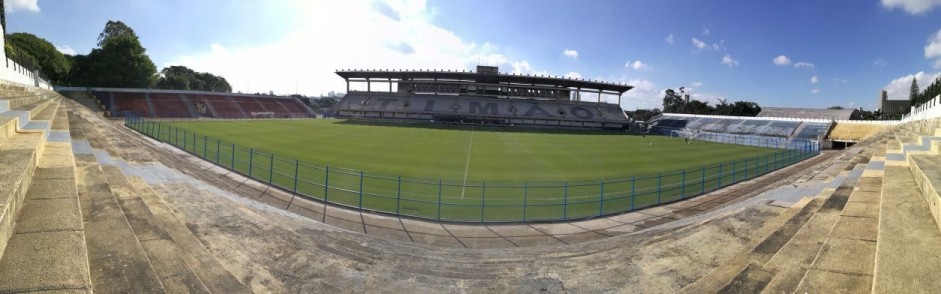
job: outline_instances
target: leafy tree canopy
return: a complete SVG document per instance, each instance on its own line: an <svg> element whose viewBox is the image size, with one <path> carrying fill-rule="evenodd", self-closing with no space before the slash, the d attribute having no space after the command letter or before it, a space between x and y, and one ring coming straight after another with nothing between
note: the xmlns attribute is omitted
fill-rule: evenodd
<svg viewBox="0 0 941 294"><path fill-rule="evenodd" d="M219 92L231 92L232 90L230 85L224 77L214 75L209 73L197 72L184 66L169 66L162 70L154 85L156 88L163 89L192 90Z"/></svg>
<svg viewBox="0 0 941 294"><path fill-rule="evenodd" d="M6 36L6 43L20 49L22 53L30 56L26 59L35 59L36 67L48 76L52 83L56 84L60 84L68 78L72 66L70 60L63 54L56 49L55 46L46 40L29 33L14 33ZM11 53L15 56L16 52L8 52L8 57Z"/></svg>

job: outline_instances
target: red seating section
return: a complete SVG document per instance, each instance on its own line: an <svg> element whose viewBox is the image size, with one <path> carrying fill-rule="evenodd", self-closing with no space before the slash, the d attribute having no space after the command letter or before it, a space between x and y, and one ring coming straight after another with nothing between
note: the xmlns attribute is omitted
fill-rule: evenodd
<svg viewBox="0 0 941 294"><path fill-rule="evenodd" d="M113 96L114 106L111 113L116 116L121 116L126 110L138 116L169 117L197 117L201 116L221 118L249 118L253 112L260 113L272 112L277 118L294 117L313 117L312 113L297 100L292 98L268 96L253 96L223 93L212 93L208 92L200 93L187 92L183 93L163 92L131 92L98 90L93 93L109 108L110 107L106 102Z"/></svg>
<svg viewBox="0 0 941 294"><path fill-rule="evenodd" d="M112 109L112 115L121 115L125 112L130 112L138 116L152 116L153 114L148 104L144 93L126 92L114 92L112 93L114 100L114 109Z"/></svg>
<svg viewBox="0 0 941 294"><path fill-rule="evenodd" d="M191 113L190 112L181 95L173 93L150 93L149 96L154 109L154 114L158 117L194 117L195 114Z"/></svg>

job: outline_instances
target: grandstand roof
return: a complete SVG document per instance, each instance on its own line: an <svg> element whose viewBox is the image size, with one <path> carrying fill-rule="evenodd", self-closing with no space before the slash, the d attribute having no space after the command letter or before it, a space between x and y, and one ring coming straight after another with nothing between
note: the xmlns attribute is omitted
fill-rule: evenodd
<svg viewBox="0 0 941 294"><path fill-rule="evenodd" d="M823 109L801 108L769 107L762 107L760 112L756 117L773 117L794 118L817 119L840 120L849 120L858 116L857 110L853 109Z"/></svg>
<svg viewBox="0 0 941 294"><path fill-rule="evenodd" d="M460 80L476 81L481 79L494 80L501 82L517 84L552 85L560 87L581 88L623 93L635 87L623 84L571 78L544 76L498 73L491 74L469 71L421 70L337 70L336 74L345 79L423 79Z"/></svg>

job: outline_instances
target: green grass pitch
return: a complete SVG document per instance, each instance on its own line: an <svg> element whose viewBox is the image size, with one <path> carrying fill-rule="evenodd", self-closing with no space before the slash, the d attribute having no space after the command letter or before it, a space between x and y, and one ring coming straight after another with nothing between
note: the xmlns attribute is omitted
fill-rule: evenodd
<svg viewBox="0 0 941 294"><path fill-rule="evenodd" d="M810 154L773 149L695 141L687 143L681 138L630 135L619 132L582 130L574 131L457 126L434 124L387 124L328 119L324 120L277 120L197 121L130 125L146 134L184 149L215 163L309 197L358 208L426 218L459 221L520 221L573 219L620 212L672 201L709 191L756 176L807 158Z"/></svg>

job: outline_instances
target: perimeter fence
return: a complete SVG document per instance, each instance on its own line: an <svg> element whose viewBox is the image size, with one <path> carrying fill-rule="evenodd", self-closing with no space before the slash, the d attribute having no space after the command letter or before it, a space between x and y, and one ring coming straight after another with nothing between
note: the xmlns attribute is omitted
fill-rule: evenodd
<svg viewBox="0 0 941 294"><path fill-rule="evenodd" d="M569 181L523 182L461 181L392 175L310 163L227 142L159 121L129 116L124 119L126 126L154 139L172 145L200 158L259 181L309 199L366 211L441 221L485 223L513 222L556 221L588 218L620 213L677 201L703 194L775 171L819 154L816 144L771 146L765 146L779 150L765 155L723 162L692 168L649 174L589 180Z"/></svg>

